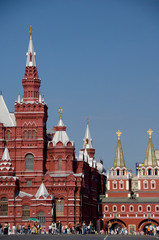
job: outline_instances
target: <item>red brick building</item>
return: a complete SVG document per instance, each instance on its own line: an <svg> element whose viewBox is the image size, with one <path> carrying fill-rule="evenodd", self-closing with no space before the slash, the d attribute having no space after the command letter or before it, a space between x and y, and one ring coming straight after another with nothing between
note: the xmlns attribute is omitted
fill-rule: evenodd
<svg viewBox="0 0 159 240"><path fill-rule="evenodd" d="M114 164L110 171L107 172L107 189L105 195L101 196L99 205L101 213L100 217L103 219L103 226L105 226L105 223L112 223L112 228L114 231L117 227L122 228L127 228L129 232L137 231L140 232L146 230L146 226L151 225L159 225L159 168L156 157L156 153L154 149L151 136L153 130L149 129L148 133L149 137L144 163L139 165L141 166L138 169L138 174L133 176L131 172L128 169L125 164L123 152L120 138L121 132L119 131L117 132L118 138L117 146L115 155Z"/></svg>
<svg viewBox="0 0 159 240"><path fill-rule="evenodd" d="M39 90L41 81L38 75L32 39L32 33L30 28L30 37L24 77L22 80L23 90L23 97L18 96L18 100L14 103L15 109L14 113L10 113L6 105L2 95L0 95L0 223L4 224L6 222L10 223L10 226L19 224L24 225L31 216L39 219L41 225L47 228L53 220L60 221L65 225L71 223L72 226L85 220L87 224L91 221L95 222L98 217L98 206L99 194L105 194L105 189L106 177L102 162L97 162L94 158L95 150L92 146L92 142L87 119L87 125L83 148L82 148L78 157L75 156L75 150L74 143L69 138L66 132L66 127L63 122L62 117L62 108L59 109L60 117L58 124L50 131L46 129L46 124L48 116L47 113L48 108L44 100L39 93Z"/></svg>

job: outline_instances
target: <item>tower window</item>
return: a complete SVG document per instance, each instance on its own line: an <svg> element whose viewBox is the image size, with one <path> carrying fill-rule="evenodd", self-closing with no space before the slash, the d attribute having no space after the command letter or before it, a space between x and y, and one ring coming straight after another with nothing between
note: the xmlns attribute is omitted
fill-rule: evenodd
<svg viewBox="0 0 159 240"><path fill-rule="evenodd" d="M24 138L27 139L27 131L24 131Z"/></svg>
<svg viewBox="0 0 159 240"><path fill-rule="evenodd" d="M158 175L158 169L155 169L155 175Z"/></svg>
<svg viewBox="0 0 159 240"><path fill-rule="evenodd" d="M62 171L62 159L60 157L58 160L58 171Z"/></svg>
<svg viewBox="0 0 159 240"><path fill-rule="evenodd" d="M7 138L9 141L10 137L10 131L7 131Z"/></svg>
<svg viewBox="0 0 159 240"><path fill-rule="evenodd" d="M118 168L117 171L117 176L119 176L119 172L120 173Z"/></svg>
<svg viewBox="0 0 159 240"><path fill-rule="evenodd" d="M146 181L144 181L143 185L144 189L148 189L148 182Z"/></svg>
<svg viewBox="0 0 159 240"><path fill-rule="evenodd" d="M30 97L30 91L28 91L28 97Z"/></svg>
<svg viewBox="0 0 159 240"><path fill-rule="evenodd" d="M27 154L26 157L26 171L33 171L33 155L31 154Z"/></svg>
<svg viewBox="0 0 159 240"><path fill-rule="evenodd" d="M151 182L151 189L155 189L156 187L156 183L153 179Z"/></svg>
<svg viewBox="0 0 159 240"><path fill-rule="evenodd" d="M28 132L29 136L29 139L31 139L31 131Z"/></svg>
<svg viewBox="0 0 159 240"><path fill-rule="evenodd" d="M113 189L117 189L117 182L115 181L113 181Z"/></svg>
<svg viewBox="0 0 159 240"><path fill-rule="evenodd" d="M28 107L28 111L32 110L31 109L29 105Z"/></svg>
<svg viewBox="0 0 159 240"><path fill-rule="evenodd" d="M150 169L148 169L148 175L152 175L152 170Z"/></svg>
<svg viewBox="0 0 159 240"><path fill-rule="evenodd" d="M35 130L33 130L33 139L35 139Z"/></svg>

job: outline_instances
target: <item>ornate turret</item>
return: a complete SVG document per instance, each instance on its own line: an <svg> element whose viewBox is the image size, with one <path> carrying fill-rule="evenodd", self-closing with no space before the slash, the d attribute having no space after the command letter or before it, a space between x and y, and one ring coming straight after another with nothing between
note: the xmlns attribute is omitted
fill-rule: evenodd
<svg viewBox="0 0 159 240"><path fill-rule="evenodd" d="M14 174L14 167L12 167L12 165L8 149L9 148L5 147L2 158L0 162L0 175L7 176L13 176Z"/></svg>
<svg viewBox="0 0 159 240"><path fill-rule="evenodd" d="M36 54L34 51L32 37L32 28L30 25L30 37L28 51L26 55L27 55L27 57L25 71L24 77L22 81L23 86L24 90L24 97L23 101L26 102L34 102L39 100L39 92L40 82L41 82L38 76L38 72L37 71L35 58Z"/></svg>
<svg viewBox="0 0 159 240"><path fill-rule="evenodd" d="M146 152L145 156L144 165L144 166L148 167L146 166L150 166L154 167L157 166L157 162L155 152L153 145L151 136L153 132L150 128L148 131L147 131L149 135L149 139Z"/></svg>
<svg viewBox="0 0 159 240"><path fill-rule="evenodd" d="M74 143L72 142L70 142L69 138L66 132L66 127L63 122L62 119L63 108L62 110L61 106L58 111L59 115L60 113L60 118L58 123L56 127L55 126L55 131L56 131L54 136L52 140L53 146L57 146L55 145L59 142L61 142L65 147L69 141L73 147Z"/></svg>
<svg viewBox="0 0 159 240"><path fill-rule="evenodd" d="M92 158L94 159L95 151L95 150L92 146L92 139L90 134L89 125L89 121L87 116L87 125L84 139L83 140L84 142L82 151L85 151L83 150L87 149L88 155Z"/></svg>
<svg viewBox="0 0 159 240"><path fill-rule="evenodd" d="M118 140L116 150L114 162L114 168L119 167L125 167L125 163L124 158L122 147L120 137L122 133L119 129L117 133L116 133L118 137Z"/></svg>

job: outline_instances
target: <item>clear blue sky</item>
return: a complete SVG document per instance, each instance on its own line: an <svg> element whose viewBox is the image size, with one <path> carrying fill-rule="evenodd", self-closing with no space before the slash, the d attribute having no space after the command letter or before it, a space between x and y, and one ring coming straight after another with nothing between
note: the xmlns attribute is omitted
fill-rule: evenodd
<svg viewBox="0 0 159 240"><path fill-rule="evenodd" d="M39 76L42 81L40 92L45 95L45 100L48 106L48 119L47 128L52 128L59 120L58 111L59 106L64 108L63 120L67 127L67 132L70 139L76 142L76 155L82 146L86 127L86 118L89 117L91 134L96 152L96 159L102 159L106 168L110 168L113 164L117 140L116 132L119 128L123 132L121 139L126 164L129 168L134 169L135 163L144 161L148 138L147 129L152 128L154 132L152 137L155 149L159 149L159 0L54 0L26 0L0 0L0 80L0 88L10 111L14 111L14 103L19 93L23 94L22 84L21 80L24 74L29 38L29 25L33 26L33 40Z"/></svg>

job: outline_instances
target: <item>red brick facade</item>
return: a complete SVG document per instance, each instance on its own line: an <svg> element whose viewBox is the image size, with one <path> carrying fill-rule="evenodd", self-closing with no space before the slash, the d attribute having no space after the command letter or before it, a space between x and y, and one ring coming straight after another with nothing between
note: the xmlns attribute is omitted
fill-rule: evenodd
<svg viewBox="0 0 159 240"><path fill-rule="evenodd" d="M94 156L95 150L87 147L80 154L79 158L75 157L75 152L74 143L69 140L66 131L66 127L63 123L61 115L58 125L50 132L46 130L47 113L48 107L39 93L40 84L41 80L39 79L35 60L35 56L31 35L27 56L27 60L24 77L22 83L24 91L22 100L18 95L18 99L15 103L15 109L14 114L9 113L2 96L0 96L1 105L0 142L0 220L1 224L8 222L10 226L20 224L22 225L28 222L27 219L31 217L39 218L41 225L47 229L52 220L61 221L63 225L71 223L73 227L84 220L88 223L91 221L95 222L98 216L98 204L99 194L104 194L105 188L106 177L103 172L98 170L98 166L102 164L95 161Z"/></svg>

